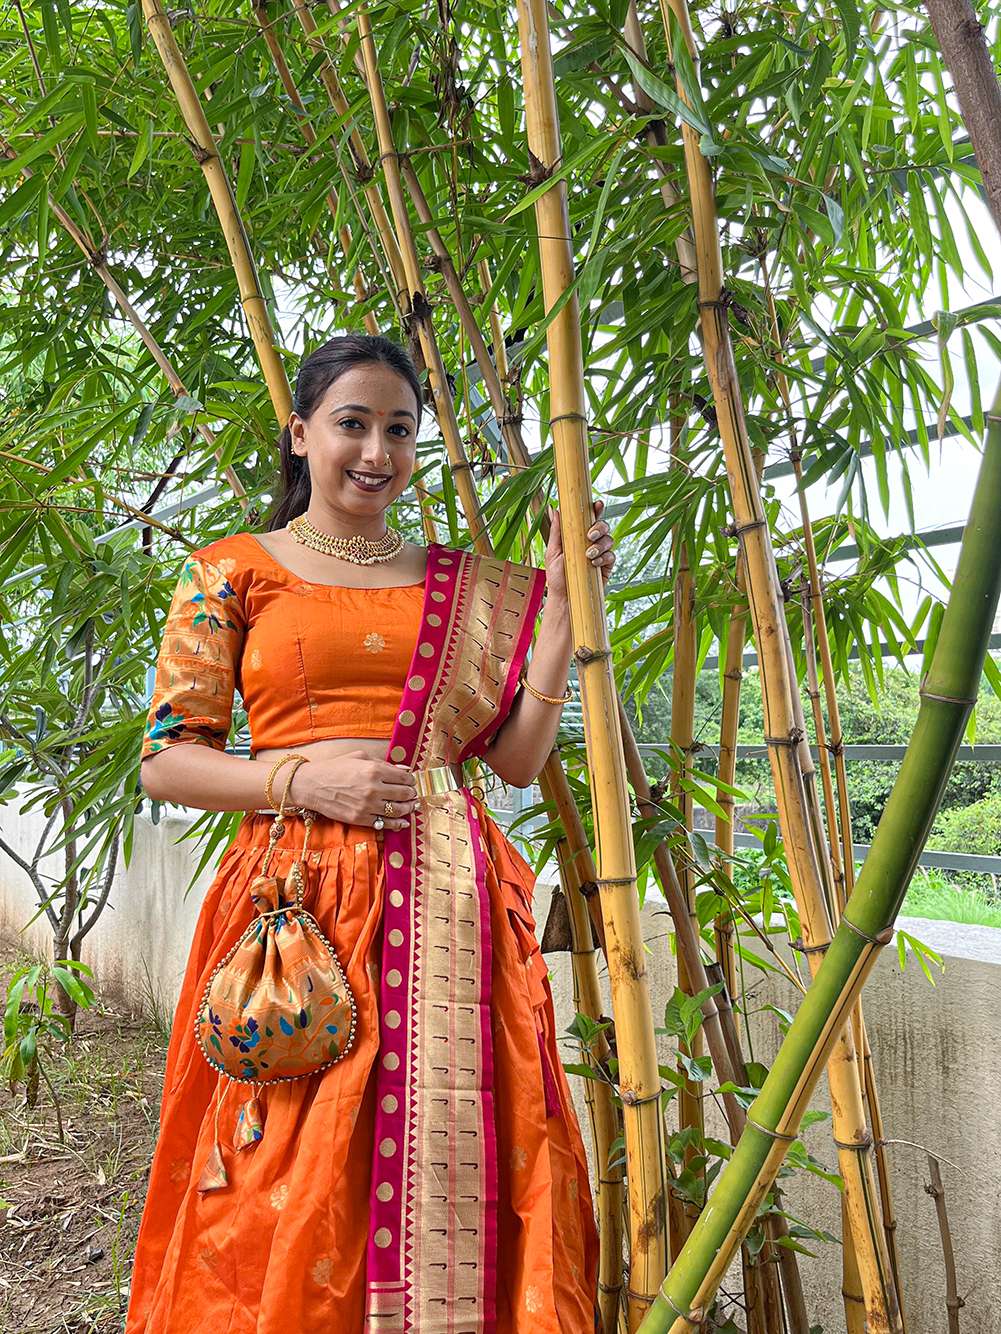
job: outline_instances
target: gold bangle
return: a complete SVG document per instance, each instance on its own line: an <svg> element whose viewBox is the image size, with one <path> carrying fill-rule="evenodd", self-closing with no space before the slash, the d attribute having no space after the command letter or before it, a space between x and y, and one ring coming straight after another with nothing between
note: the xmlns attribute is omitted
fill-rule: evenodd
<svg viewBox="0 0 1001 1334"><path fill-rule="evenodd" d="M296 753L290 752L280 757L273 765L266 781L266 797L268 805L271 809L276 809L276 805L272 787L276 775L279 769L284 765L297 757Z"/></svg>
<svg viewBox="0 0 1001 1334"><path fill-rule="evenodd" d="M553 697L540 692L529 683L523 671L519 679L520 684L524 686L534 697L544 702L555 704L562 704L568 702L572 697L572 691L568 682L565 694L561 697Z"/></svg>
<svg viewBox="0 0 1001 1334"><path fill-rule="evenodd" d="M301 765L303 763L309 762L309 757L300 754L293 757L295 762L290 769L285 785L280 803L278 808L280 816L286 814L286 803L288 799L291 783L295 773ZM304 813L304 808L298 808L300 813Z"/></svg>

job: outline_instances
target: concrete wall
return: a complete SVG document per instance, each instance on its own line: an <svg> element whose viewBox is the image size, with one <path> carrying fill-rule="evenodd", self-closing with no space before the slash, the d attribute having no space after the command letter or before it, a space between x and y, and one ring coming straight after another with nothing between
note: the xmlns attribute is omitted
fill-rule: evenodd
<svg viewBox="0 0 1001 1334"><path fill-rule="evenodd" d="M923 1191L928 1179L925 1147L941 1156L962 1294L967 1300L961 1327L979 1334L1001 1334L1001 1040L997 999L1001 976L1001 931L946 923L907 922L904 928L942 953L946 967L933 988L912 958L901 972L894 949L885 949L866 988L865 1006L888 1137L900 1142L888 1146L904 1267L904 1294L910 1334L934 1334L946 1328L943 1267L932 1199ZM186 899L182 896L195 864L193 842L176 842L192 824L189 817L173 816L154 827L144 817L137 818L134 854L129 868L119 865L110 903L83 952L103 986L137 1007L151 999L170 1009L177 993L200 901L215 869L208 867ZM840 1299L840 1247L820 1244L816 1259L801 1258L810 1315L830 1334L845 1329ZM642 913L650 988L659 1022L674 985L674 966L668 943L670 924L663 903L649 897ZM837 1189L812 1175L796 1172L783 1183L790 1210L837 1235L840 1230ZM778 976L757 984L754 993L759 1009L751 1028L755 1057L769 1063L780 1039L776 1021L763 1007L769 1002L794 1011L797 996L790 982ZM35 911L28 878L0 852L0 929L10 938ZM23 856L30 853L44 823L39 813L20 815L10 806L0 809L0 832ZM574 1015L568 955L548 955L559 1027L562 1032ZM828 1168L837 1166L826 1120L806 1132L807 1147ZM536 886L535 913L541 935L553 887L542 881ZM48 933L40 920L25 933L28 943L44 950ZM587 1122L579 1079L571 1079L587 1143ZM576 1060L575 1043L567 1037L562 1046L565 1061ZM812 1106L827 1110L826 1088L819 1087ZM660 1040L661 1061L670 1059L670 1045Z"/></svg>

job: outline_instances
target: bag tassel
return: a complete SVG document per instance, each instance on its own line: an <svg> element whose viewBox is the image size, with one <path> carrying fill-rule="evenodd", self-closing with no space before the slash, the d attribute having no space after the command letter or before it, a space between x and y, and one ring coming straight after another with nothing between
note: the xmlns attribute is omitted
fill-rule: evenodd
<svg viewBox="0 0 1001 1334"><path fill-rule="evenodd" d="M224 1188L228 1185L228 1176L222 1155L219 1139L219 1114L228 1083L220 1076L217 1080L216 1108L215 1109L213 1146L204 1166L196 1188L199 1193L203 1193Z"/></svg>
<svg viewBox="0 0 1001 1334"><path fill-rule="evenodd" d="M233 1147L237 1152L257 1144L264 1136L264 1117L261 1101L262 1088L258 1085L251 1097L242 1104L237 1120L233 1142Z"/></svg>

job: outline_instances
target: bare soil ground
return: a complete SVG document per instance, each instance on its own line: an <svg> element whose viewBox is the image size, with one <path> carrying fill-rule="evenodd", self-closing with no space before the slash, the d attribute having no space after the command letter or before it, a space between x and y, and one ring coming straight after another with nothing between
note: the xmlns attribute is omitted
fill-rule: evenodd
<svg viewBox="0 0 1001 1334"><path fill-rule="evenodd" d="M57 1052L47 1068L60 1103L64 1140L60 1143L52 1097L42 1084L35 1109L25 1106L24 1091L0 1087L0 1333L9 1334L106 1334L123 1329L134 1245L145 1194L149 1164L156 1135L166 1041L164 1021L126 1014L99 1000L92 1010L79 1012L75 1039ZM11 974L27 956L0 939L0 997L4 997Z"/></svg>

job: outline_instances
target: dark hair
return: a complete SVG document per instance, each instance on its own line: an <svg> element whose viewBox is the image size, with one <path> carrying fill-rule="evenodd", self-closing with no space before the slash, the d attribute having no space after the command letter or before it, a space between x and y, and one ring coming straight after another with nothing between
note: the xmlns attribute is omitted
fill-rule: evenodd
<svg viewBox="0 0 1001 1334"><path fill-rule="evenodd" d="M417 423L415 429L419 428L423 401L422 385L412 358L404 348L382 335L352 333L333 338L309 354L301 363L297 374L293 399L293 410L306 420L313 413L329 387L345 372L358 365L374 362L386 364L412 387L417 403ZM291 433L287 423L280 434L278 445L280 460L280 490L267 516L265 532L285 526L291 518L306 510L311 496L311 484L307 460L293 451Z"/></svg>

